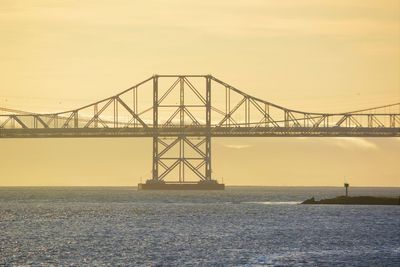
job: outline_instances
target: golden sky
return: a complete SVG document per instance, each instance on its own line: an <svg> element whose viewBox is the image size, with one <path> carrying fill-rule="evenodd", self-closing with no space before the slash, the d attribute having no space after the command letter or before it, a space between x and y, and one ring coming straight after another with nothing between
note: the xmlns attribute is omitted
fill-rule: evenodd
<svg viewBox="0 0 400 267"><path fill-rule="evenodd" d="M192 1L70 0L37 0L33 1L1 0L0 5L0 106L35 112L53 112L74 108L112 95L154 74L211 74L252 95L293 109L322 112L340 112L400 102L400 1L380 0L329 0ZM214 138L213 143L213 176L230 185L342 185L344 175L352 185L367 186L400 186L400 170L397 166L400 155L400 139L326 138ZM0 185L134 185L150 176L151 164L151 139L132 139L46 139L0 140Z"/></svg>

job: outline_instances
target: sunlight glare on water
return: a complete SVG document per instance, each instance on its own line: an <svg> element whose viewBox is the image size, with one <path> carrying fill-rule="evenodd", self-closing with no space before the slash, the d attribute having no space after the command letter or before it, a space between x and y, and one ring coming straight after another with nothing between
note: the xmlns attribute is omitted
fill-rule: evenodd
<svg viewBox="0 0 400 267"><path fill-rule="evenodd" d="M398 206L297 205L303 200L312 196L319 198L336 196L343 193L341 188L251 187L229 187L223 192L144 192L128 187L23 188L2 187L0 194L0 265L29 265L34 266L49 265L174 266L350 266L400 266L400 210ZM399 196L399 188L352 188L352 194Z"/></svg>

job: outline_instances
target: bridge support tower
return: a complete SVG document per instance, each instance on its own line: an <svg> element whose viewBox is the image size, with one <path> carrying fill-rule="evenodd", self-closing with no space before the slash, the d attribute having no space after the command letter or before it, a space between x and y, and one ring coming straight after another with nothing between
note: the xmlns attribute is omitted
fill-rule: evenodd
<svg viewBox="0 0 400 267"><path fill-rule="evenodd" d="M185 134L185 116L190 115L188 112L189 105L185 105L185 76L179 77L180 93L180 102L175 114L179 114L180 122L179 128L183 131L177 136L172 136L164 135L161 128L158 117L160 103L158 85L158 76L154 76L153 79L153 147L152 172L152 178L138 185L138 190L223 190L225 186L212 179L211 162L211 76L205 76L206 84L205 97L203 97L192 85L190 89L196 91L205 108L206 134L203 136L190 137ZM175 181L164 181L164 178L173 172L178 176ZM186 181L188 172L199 180L196 181Z"/></svg>

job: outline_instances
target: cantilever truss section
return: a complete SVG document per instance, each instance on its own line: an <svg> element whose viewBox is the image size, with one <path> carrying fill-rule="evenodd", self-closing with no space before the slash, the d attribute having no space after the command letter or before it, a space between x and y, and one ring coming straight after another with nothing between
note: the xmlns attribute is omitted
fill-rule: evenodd
<svg viewBox="0 0 400 267"><path fill-rule="evenodd" d="M337 113L323 113L299 111L277 105L250 95L210 75L155 75L115 95L73 110L54 113L36 113L0 108L0 138L33 137L89 137L98 136L102 137L131 136L152 136L153 131L157 130L159 135L170 136L175 136L184 130L187 135L204 135L208 130L206 114L210 116L208 121L212 136L353 136L399 136L400 120L400 103L349 112ZM206 85L210 88L210 103L206 98ZM155 83L158 87L157 91L152 90ZM158 101L153 100L155 92ZM180 104L183 96L184 104ZM205 111L208 104L210 109Z"/></svg>
<svg viewBox="0 0 400 267"><path fill-rule="evenodd" d="M190 175L201 181L211 181L211 137L336 137L340 136L359 137L400 137L400 103L343 113L323 113L298 111L274 104L250 95L210 75L155 75L115 95L73 110L54 113L34 113L8 109L0 107L0 138L109 137L153 137L153 154L152 181L167 181L171 179L181 183L190 181Z"/></svg>

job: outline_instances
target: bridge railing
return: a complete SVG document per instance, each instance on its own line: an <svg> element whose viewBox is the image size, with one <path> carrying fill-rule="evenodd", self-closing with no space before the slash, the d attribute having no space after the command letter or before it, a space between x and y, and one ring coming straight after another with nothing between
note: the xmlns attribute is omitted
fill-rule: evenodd
<svg viewBox="0 0 400 267"><path fill-rule="evenodd" d="M396 114L355 114L333 115L311 116L304 115L301 117L290 114L286 120L278 120L266 117L257 121L233 121L226 123L223 121L216 121L211 124L211 128L230 128L234 127L269 128L296 128L307 127L316 128L357 128L361 127L368 128L400 128L400 115ZM77 129L86 128L153 128L154 124L147 122L143 126L137 122L133 123L122 121L116 121L108 119L99 119L95 122L91 122L92 119L88 117L80 117L79 114L72 113L68 116L64 116L56 115L52 116L48 115L0 115L0 129L62 129L73 128ZM182 125L171 122L161 121L157 128L183 127ZM200 127L205 125L189 124L184 124L184 127Z"/></svg>

